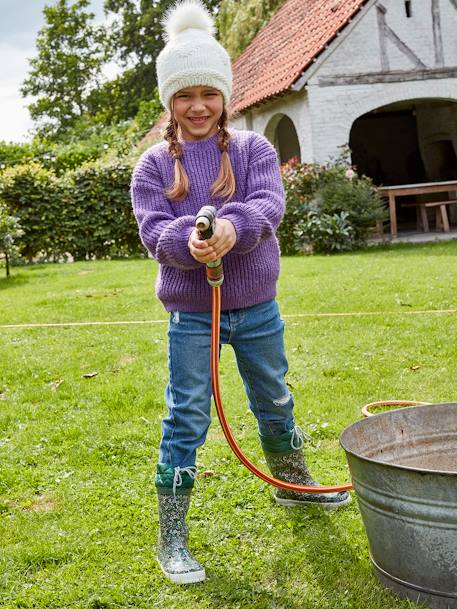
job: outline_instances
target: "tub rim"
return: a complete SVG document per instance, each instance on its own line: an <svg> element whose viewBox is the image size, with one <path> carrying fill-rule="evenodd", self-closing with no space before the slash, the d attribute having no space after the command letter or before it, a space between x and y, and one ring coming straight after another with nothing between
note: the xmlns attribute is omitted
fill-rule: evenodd
<svg viewBox="0 0 457 609"><path fill-rule="evenodd" d="M390 467L401 470L411 471L423 474L431 474L447 476L457 476L457 471L431 469L414 467L383 461L360 454L351 449L349 449L345 446L343 436L352 429L359 426L370 424L369 421L376 418L389 416L394 413L404 410L404 408L397 408L386 412L378 413L354 422L345 428L340 435L339 440L340 445L346 453L351 455L363 461L387 467ZM422 408L429 408L434 407L438 409L445 406L454 406L457 410L457 402L447 402L443 403L430 403L421 405L405 407L409 410L416 410Z"/></svg>

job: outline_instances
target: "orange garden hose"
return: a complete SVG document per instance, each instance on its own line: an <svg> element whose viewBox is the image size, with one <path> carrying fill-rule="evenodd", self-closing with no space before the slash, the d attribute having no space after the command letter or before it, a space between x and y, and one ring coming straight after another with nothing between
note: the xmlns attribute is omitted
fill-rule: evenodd
<svg viewBox="0 0 457 609"><path fill-rule="evenodd" d="M213 395L219 420L226 439L232 450L243 465L255 475L264 481L277 487L292 491L310 493L318 493L339 492L352 489L352 484L346 484L331 486L308 486L295 484L276 479L260 470L246 457L236 442L224 412L220 393L219 378L219 354L221 297L220 286L212 287L212 317L211 340L211 379ZM392 400L368 403L362 409L362 414L366 417L373 416L372 409L388 406L394 406L398 407L420 405L427 405L427 402L421 402L401 400Z"/></svg>
<svg viewBox="0 0 457 609"><path fill-rule="evenodd" d="M212 317L211 340L211 379L213 395L218 416L226 439L231 448L243 465L259 478L268 483L277 487L292 491L308 493L321 493L338 492L352 489L352 484L346 484L335 486L307 486L290 483L277 479L263 472L254 465L244 454L239 447L233 435L225 415L220 394L219 379L219 355L221 299L220 286L212 287Z"/></svg>
<svg viewBox="0 0 457 609"><path fill-rule="evenodd" d="M326 493L346 491L353 488L351 484L347 484L327 486L309 486L296 484L277 479L265 473L256 467L242 452L235 439L226 418L221 399L219 381L219 355L220 333L221 296L220 287L223 281L223 274L222 261L218 259L212 263L208 263L206 268L208 281L212 289L212 316L210 362L211 381L213 395L219 420L227 441L234 453L245 467L255 475L264 481L277 487L290 491L309 493ZM209 206L205 206L200 211L196 219L195 225L200 234L200 238L207 239L212 236L215 224L216 208ZM372 415L369 409L384 406L406 406L426 404L422 402L402 401L385 401L383 402L375 402L365 405L362 409L362 414L367 417Z"/></svg>

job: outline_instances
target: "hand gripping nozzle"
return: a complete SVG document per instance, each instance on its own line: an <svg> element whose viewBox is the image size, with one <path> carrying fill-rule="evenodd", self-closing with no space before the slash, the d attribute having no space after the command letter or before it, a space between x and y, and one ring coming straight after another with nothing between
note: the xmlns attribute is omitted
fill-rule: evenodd
<svg viewBox="0 0 457 609"><path fill-rule="evenodd" d="M202 240L211 238L214 232L216 223L216 216L217 210L212 206L203 206L198 213L195 220L195 226L199 232L200 236ZM224 277L223 272L223 267L221 258L206 264L207 278L208 282L211 287L219 287L223 282Z"/></svg>

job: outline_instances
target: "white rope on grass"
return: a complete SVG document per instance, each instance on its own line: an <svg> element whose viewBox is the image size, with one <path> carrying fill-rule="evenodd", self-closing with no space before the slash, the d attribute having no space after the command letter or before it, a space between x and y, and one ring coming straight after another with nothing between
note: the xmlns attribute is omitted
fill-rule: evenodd
<svg viewBox="0 0 457 609"><path fill-rule="evenodd" d="M164 319L158 319L160 320L124 321L104 321L82 322L71 322L53 323L11 324L0 325L0 328L29 328L60 327L85 326L117 325L124 325L147 324L166 323L169 321Z"/></svg>
<svg viewBox="0 0 457 609"><path fill-rule="evenodd" d="M357 312L345 312L323 313L310 313L283 315L284 318L305 317L347 317L370 316L390 315L409 314L456 314L457 309L430 310L412 310L390 311Z"/></svg>
<svg viewBox="0 0 457 609"><path fill-rule="evenodd" d="M438 315L453 314L457 313L457 309L425 310L380 311L364 312L345 312L323 313L306 313L286 314L281 317L288 319L299 318L321 317L325 318L340 317L355 317L408 314L411 315L417 315L434 314ZM54 323L8 324L0 325L0 329L16 328L23 329L32 328L90 326L128 325L151 324L159 324L168 323L168 319L158 319L154 320L109 321L70 322Z"/></svg>

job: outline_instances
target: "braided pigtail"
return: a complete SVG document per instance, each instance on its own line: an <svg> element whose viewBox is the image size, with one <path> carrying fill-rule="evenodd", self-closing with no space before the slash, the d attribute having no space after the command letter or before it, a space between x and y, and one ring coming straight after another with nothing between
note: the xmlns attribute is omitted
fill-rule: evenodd
<svg viewBox="0 0 457 609"><path fill-rule="evenodd" d="M218 145L222 154L219 173L211 188L211 196L230 199L236 191L236 183L234 174L228 151L230 139L230 135L228 131L228 114L225 107L219 121ZM189 191L189 179L181 161L182 155L182 147L177 136L177 124L172 114L165 130L165 138L169 145L168 150L171 157L175 160L174 171L174 183L166 192L166 196L172 200L178 201L184 199Z"/></svg>
<svg viewBox="0 0 457 609"><path fill-rule="evenodd" d="M177 126L172 113L166 128L164 138L169 143L168 152L175 161L174 168L174 183L165 193L168 198L179 201L185 198L189 190L189 180L187 174L181 161L182 155L182 147L178 140L177 133Z"/></svg>
<svg viewBox="0 0 457 609"><path fill-rule="evenodd" d="M215 197L218 196L229 200L234 195L236 188L236 182L228 151L230 140L230 135L228 131L228 113L225 107L218 124L219 128L218 142L219 148L222 154L219 173L211 188L211 195Z"/></svg>

